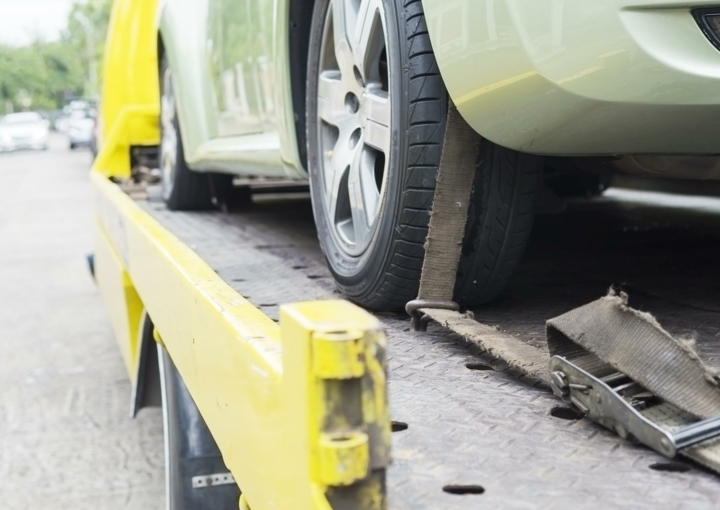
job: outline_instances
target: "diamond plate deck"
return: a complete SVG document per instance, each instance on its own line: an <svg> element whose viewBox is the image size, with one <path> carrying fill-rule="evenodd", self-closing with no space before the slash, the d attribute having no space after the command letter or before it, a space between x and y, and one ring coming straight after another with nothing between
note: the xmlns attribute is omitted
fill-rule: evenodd
<svg viewBox="0 0 720 510"><path fill-rule="evenodd" d="M411 332L405 316L382 314L389 335L390 395L392 419L408 423L408 429L393 434L393 463L388 476L390 509L549 508L648 508L708 509L720 506L720 478L687 463L688 472L661 472L649 467L667 460L644 447L622 440L588 420L565 420L550 416L550 410L561 403L536 382L509 371L457 337L431 325L428 333ZM526 258L505 297L475 313L478 318L539 346L544 344L544 320L598 297L613 283L630 291L632 305L656 314L671 333L696 337L704 359L720 367L718 296L720 248L720 205L716 213L677 208L673 211L633 201L631 196L610 193L609 199L572 203L564 215L539 217ZM309 200L306 196L266 197L239 212L171 213L154 199L140 204L201 256L232 286L275 319L278 303L338 296L316 240ZM442 492L447 484L477 484L486 489L482 495L456 495ZM471 361L491 370L466 369Z"/></svg>

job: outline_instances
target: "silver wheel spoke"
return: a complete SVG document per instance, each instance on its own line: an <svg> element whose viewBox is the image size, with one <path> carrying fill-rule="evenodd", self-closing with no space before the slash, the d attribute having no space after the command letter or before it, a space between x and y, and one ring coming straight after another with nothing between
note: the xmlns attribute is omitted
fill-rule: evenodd
<svg viewBox="0 0 720 510"><path fill-rule="evenodd" d="M352 47L355 63L357 67L365 72L369 63L381 50L384 45L384 39L382 23L380 13L381 3L377 0L362 0L358 10Z"/></svg>
<svg viewBox="0 0 720 510"><path fill-rule="evenodd" d="M366 120L364 128L365 142L372 147L388 155L391 138L390 125L390 102L388 98L374 93L368 93L366 96Z"/></svg>
<svg viewBox="0 0 720 510"><path fill-rule="evenodd" d="M345 44L349 44L347 33L347 22L345 1L336 1L331 4L332 14L333 35L335 46L336 55L339 48Z"/></svg>
<svg viewBox="0 0 720 510"><path fill-rule="evenodd" d="M363 200L363 208L369 234L369 228L373 225L379 210L381 194L376 182L375 173L375 159L379 156L372 151L363 150L360 160L359 177Z"/></svg>
<svg viewBox="0 0 720 510"><path fill-rule="evenodd" d="M331 199L328 201L329 209L329 215L335 221L337 217L338 211L337 212L340 192L340 186L343 180L343 176L347 169L335 170L330 178L330 188L327 192L327 196Z"/></svg>
<svg viewBox="0 0 720 510"><path fill-rule="evenodd" d="M365 113L366 119L375 123L386 127L390 125L391 116L389 99L386 93L384 93L373 91L369 91L366 95L366 108Z"/></svg>
<svg viewBox="0 0 720 510"><path fill-rule="evenodd" d="M330 71L322 73L319 80L318 101L318 113L321 119L337 127L342 119L349 117L344 105L346 90L336 73Z"/></svg>
<svg viewBox="0 0 720 510"><path fill-rule="evenodd" d="M338 202L342 193L341 188L344 176L352 162L354 154L347 148L347 139L339 138L329 162L326 166L325 172L326 194L328 198L329 212L330 216L333 220L337 219L337 213Z"/></svg>
<svg viewBox="0 0 720 510"><path fill-rule="evenodd" d="M161 99L161 124L163 129L166 130L170 127L171 123L172 115L173 115L171 102L169 101L167 96L163 95Z"/></svg>
<svg viewBox="0 0 720 510"><path fill-rule="evenodd" d="M166 68L163 78L163 89L161 99L161 114L160 118L162 131L161 136L160 159L160 163L162 174L162 190L163 196L167 201L172 193L173 183L173 172L177 163L178 137L178 132L175 126L175 105L174 94L170 70Z"/></svg>
<svg viewBox="0 0 720 510"><path fill-rule="evenodd" d="M383 7L381 0L332 0L326 20L321 51L322 58L318 77L317 110L320 146L325 210L344 251L353 256L359 256L372 241L383 199L391 142L391 107Z"/></svg>
<svg viewBox="0 0 720 510"><path fill-rule="evenodd" d="M345 1L334 1L331 8L333 16L332 20L335 55L344 80L352 77L352 52L348 35L348 14L353 14L348 12L348 7Z"/></svg>
<svg viewBox="0 0 720 510"><path fill-rule="evenodd" d="M363 154L361 150L358 150L350 167L348 178L348 188L355 244L363 244L369 234L370 227L365 208L365 202L363 190L362 165Z"/></svg>

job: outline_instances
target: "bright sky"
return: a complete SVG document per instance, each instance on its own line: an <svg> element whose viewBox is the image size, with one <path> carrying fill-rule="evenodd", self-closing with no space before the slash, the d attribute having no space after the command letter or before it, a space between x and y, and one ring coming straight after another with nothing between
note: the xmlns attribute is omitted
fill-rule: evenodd
<svg viewBox="0 0 720 510"><path fill-rule="evenodd" d="M46 40L54 40L58 38L61 30L65 28L67 16L74 0L0 0L0 43L15 45L23 45L29 43L38 36Z"/></svg>

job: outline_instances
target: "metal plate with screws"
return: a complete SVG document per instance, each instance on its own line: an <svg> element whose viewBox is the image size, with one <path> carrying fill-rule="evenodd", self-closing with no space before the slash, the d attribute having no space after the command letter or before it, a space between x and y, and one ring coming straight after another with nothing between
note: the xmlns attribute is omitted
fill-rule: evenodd
<svg viewBox="0 0 720 510"><path fill-rule="evenodd" d="M195 489L205 488L220 485L226 485L235 484L235 479L231 473L215 473L215 474L196 476L192 478L192 487Z"/></svg>

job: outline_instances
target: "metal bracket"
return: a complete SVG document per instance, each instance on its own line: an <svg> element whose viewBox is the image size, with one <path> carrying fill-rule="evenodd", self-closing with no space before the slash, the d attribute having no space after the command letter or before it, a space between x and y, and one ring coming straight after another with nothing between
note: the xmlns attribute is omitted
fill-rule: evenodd
<svg viewBox="0 0 720 510"><path fill-rule="evenodd" d="M593 420L614 431L623 438L631 436L656 451L670 458L674 457L678 450L720 435L720 416L696 421L672 431L662 428L641 413L642 409L647 409L662 402L659 398L622 373L617 372L601 377L596 377L561 356L553 356L550 361L551 385L553 392L567 402L571 403Z"/></svg>
<svg viewBox="0 0 720 510"><path fill-rule="evenodd" d="M228 485L236 483L232 474L228 472L226 473L217 473L208 475L204 475L192 477L192 486L194 489L205 488L220 485Z"/></svg>
<svg viewBox="0 0 720 510"><path fill-rule="evenodd" d="M419 311L424 308L429 309L439 309L457 311L461 310L459 304L453 301L433 300L415 299L407 303L405 308L407 313L411 316L411 326L414 331L426 331L430 318Z"/></svg>

